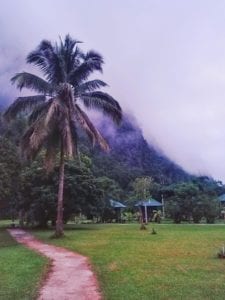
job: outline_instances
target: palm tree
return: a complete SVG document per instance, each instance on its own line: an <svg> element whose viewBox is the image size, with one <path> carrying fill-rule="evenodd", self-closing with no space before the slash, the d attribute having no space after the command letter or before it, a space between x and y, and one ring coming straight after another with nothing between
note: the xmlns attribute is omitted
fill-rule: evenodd
<svg viewBox="0 0 225 300"><path fill-rule="evenodd" d="M46 148L45 165L49 171L54 165L54 160L58 151L60 151L60 158L59 179L56 228L55 235L58 237L63 235L63 200L64 178L64 161L65 157L73 157L77 155L78 130L83 129L93 144L99 144L104 151L108 151L109 147L106 141L79 105L81 102L85 108L94 108L101 111L110 117L118 124L122 117L121 105L108 94L98 90L108 84L100 80L87 80L94 71L98 71L102 72L103 59L101 55L94 51L90 51L85 53L78 47L79 41L73 40L68 34L64 40L53 45L48 40L43 40L37 48L27 56L27 62L38 67L43 74L43 78L30 73L24 72L16 74L11 80L20 90L27 88L35 91L37 95L17 98L9 107L5 113L5 118L8 120L13 119L17 114L25 111L30 113L28 119L29 127L22 138L21 145L22 152L26 158L33 160L42 147Z"/></svg>

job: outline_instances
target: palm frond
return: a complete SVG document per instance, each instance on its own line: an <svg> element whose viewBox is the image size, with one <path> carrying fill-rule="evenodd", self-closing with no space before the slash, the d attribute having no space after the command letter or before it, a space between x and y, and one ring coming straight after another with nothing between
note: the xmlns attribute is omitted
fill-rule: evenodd
<svg viewBox="0 0 225 300"><path fill-rule="evenodd" d="M88 81L83 83L79 85L78 90L78 94L82 94L86 92L91 92L102 87L106 87L107 85L104 81L96 79L94 80Z"/></svg>
<svg viewBox="0 0 225 300"><path fill-rule="evenodd" d="M45 126L48 127L50 122L57 123L57 122L59 118L59 113L61 109L62 111L62 107L60 107L59 103L57 98L56 98L54 99L53 99L48 107L45 118Z"/></svg>
<svg viewBox="0 0 225 300"><path fill-rule="evenodd" d="M122 118L122 111L120 106L118 102L112 97L106 93L104 93L100 91L96 91L96 92L85 93L80 95L80 99L81 99L85 106L85 107L99 110L110 117L117 123L119 124Z"/></svg>
<svg viewBox="0 0 225 300"><path fill-rule="evenodd" d="M74 132L71 132L75 129L73 128L72 130L70 119L70 115L68 107L62 102L61 103L60 98L55 98L49 106L49 107L45 116L45 121L44 121L46 129L47 128L52 127L53 129L57 128L62 140L63 149L66 156L73 157L76 152L75 146L76 144L76 139L74 142Z"/></svg>
<svg viewBox="0 0 225 300"><path fill-rule="evenodd" d="M27 57L27 62L33 64L37 66L42 70L46 77L49 82L55 85L56 85L61 82L64 82L66 78L65 77L65 73L63 61L58 52L58 46L53 47L51 43L48 41L43 40L40 44L35 51L31 52Z"/></svg>
<svg viewBox="0 0 225 300"><path fill-rule="evenodd" d="M5 119L8 120L13 119L18 113L26 111L27 112L44 103L45 101L45 96L41 95L36 95L34 96L20 97L15 100L8 108L4 114Z"/></svg>
<svg viewBox="0 0 225 300"><path fill-rule="evenodd" d="M74 115L81 128L85 131L94 146L97 142L102 149L103 150L107 152L109 151L109 146L107 142L100 133L97 129L92 123L84 111L82 111L80 107L76 104L75 103Z"/></svg>
<svg viewBox="0 0 225 300"><path fill-rule="evenodd" d="M52 45L51 42L45 40L40 43L40 44L36 49L28 54L27 59L26 58L27 63L32 64L38 67L42 70L44 74L47 78L48 80L49 72L49 63L50 57L51 57L54 50Z"/></svg>
<svg viewBox="0 0 225 300"><path fill-rule="evenodd" d="M48 173L53 170L54 164L58 150L59 144L59 137L60 135L57 128L54 129L52 133L48 136L48 140L46 142L46 149L45 160L44 165Z"/></svg>
<svg viewBox="0 0 225 300"><path fill-rule="evenodd" d="M27 88L36 91L45 95L46 94L50 95L52 94L54 90L52 85L43 79L33 74L25 72L21 72L23 73L18 73L13 77L11 78L11 82L14 84L21 90L24 88Z"/></svg>
<svg viewBox="0 0 225 300"><path fill-rule="evenodd" d="M104 62L103 58L101 54L93 50L88 51L87 53L82 55L82 57L84 60L84 62L89 62L95 66L95 70L102 71L102 65Z"/></svg>
<svg viewBox="0 0 225 300"><path fill-rule="evenodd" d="M21 143L21 149L24 156L28 159L34 159L37 154L41 148L48 135L48 130L44 125L44 121L41 117L34 124L29 127L22 138Z"/></svg>
<svg viewBox="0 0 225 300"><path fill-rule="evenodd" d="M73 69L75 66L76 68L79 63L80 55L82 53L80 49L77 46L77 44L81 43L80 41L72 39L69 34L67 34L63 42L61 38L60 39L60 43L59 52L61 57L63 57L65 69L66 74L69 74Z"/></svg>
<svg viewBox="0 0 225 300"><path fill-rule="evenodd" d="M34 158L46 141L49 136L51 136L54 131L57 127L56 128L57 121L57 117L53 116L52 115L51 123L49 119L48 124L46 124L46 118L48 114L48 109L45 107L35 120L30 126L25 133L22 139L21 147L23 152L27 158ZM52 105L53 101L53 99L51 103L50 105Z"/></svg>
<svg viewBox="0 0 225 300"><path fill-rule="evenodd" d="M40 104L32 110L32 111L28 118L28 124L30 125L37 120L40 116L42 114L47 112L53 100L54 99L49 99L48 101Z"/></svg>
<svg viewBox="0 0 225 300"><path fill-rule="evenodd" d="M71 84L76 87L77 86L89 77L91 73L95 72L93 71L98 71L102 72L102 64L104 63L103 59L101 55L94 51L91 51L86 54L87 55L83 54L79 55L81 56L83 60L80 65L76 68L68 75L68 79Z"/></svg>
<svg viewBox="0 0 225 300"><path fill-rule="evenodd" d="M44 72L44 73L47 71L49 63L49 59L51 56L54 50L54 48L51 43L50 41L44 40L40 43L40 44L34 51L30 52L28 56L27 57L27 63L33 64L41 68Z"/></svg>

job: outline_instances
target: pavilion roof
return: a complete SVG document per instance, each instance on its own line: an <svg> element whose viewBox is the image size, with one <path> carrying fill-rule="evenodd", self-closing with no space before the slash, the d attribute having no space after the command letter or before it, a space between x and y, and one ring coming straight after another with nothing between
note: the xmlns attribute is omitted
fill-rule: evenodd
<svg viewBox="0 0 225 300"><path fill-rule="evenodd" d="M140 206L155 207L159 207L163 206L162 203L161 203L158 201L152 198L151 198L147 200L142 200L138 201L136 205L134 206Z"/></svg>
<svg viewBox="0 0 225 300"><path fill-rule="evenodd" d="M223 194L218 197L219 201L224 202L225 200L225 194Z"/></svg>
<svg viewBox="0 0 225 300"><path fill-rule="evenodd" d="M114 208L125 208L126 206L117 200L110 199L110 205Z"/></svg>

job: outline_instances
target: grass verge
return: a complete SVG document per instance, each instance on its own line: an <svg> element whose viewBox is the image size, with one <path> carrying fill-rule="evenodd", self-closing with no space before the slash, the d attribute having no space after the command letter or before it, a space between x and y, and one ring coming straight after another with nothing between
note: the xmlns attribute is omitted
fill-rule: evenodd
<svg viewBox="0 0 225 300"><path fill-rule="evenodd" d="M20 245L14 240L11 237L8 233L5 228L0 228L0 300L27 300L36 299L37 293L41 282L47 271L49 263L47 259L27 249Z"/></svg>

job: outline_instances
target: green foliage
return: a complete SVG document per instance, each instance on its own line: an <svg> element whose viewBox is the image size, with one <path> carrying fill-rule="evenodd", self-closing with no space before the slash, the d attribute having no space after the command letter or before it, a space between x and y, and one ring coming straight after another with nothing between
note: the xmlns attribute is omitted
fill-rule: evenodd
<svg viewBox="0 0 225 300"><path fill-rule="evenodd" d="M101 211L99 211L99 216L101 221L103 222L107 222L111 221L115 219L120 219L120 215L117 214L120 212L116 212L114 208L112 208L110 203L110 199L118 200L122 199L123 192L116 181L105 176L101 177L97 177L96 179L96 183L98 187L102 192L102 204Z"/></svg>
<svg viewBox="0 0 225 300"><path fill-rule="evenodd" d="M55 218L57 193L57 189L55 185L54 178L56 175L55 173L54 176L49 176L44 168L41 160L36 160L29 165L24 167L21 173L21 184L20 189L22 197L18 205L19 209L26 215L26 222L33 224L37 222L39 226L46 227L48 219L53 221Z"/></svg>
<svg viewBox="0 0 225 300"><path fill-rule="evenodd" d="M207 223L213 223L215 219L219 214L219 204L217 198L217 193L218 186L215 181L209 180L208 184L201 178L197 179L197 177L193 182L189 182L177 184L164 188L163 192L167 199L166 204L166 211L169 216L173 219L175 223L179 223L183 220L190 221L193 219L194 223L199 223L203 217L206 218Z"/></svg>
<svg viewBox="0 0 225 300"><path fill-rule="evenodd" d="M58 181L58 173L59 165L57 164L51 173L47 174L43 166L41 158L39 160L35 160L32 164L24 168L21 174L21 190L22 198L19 204L19 208L23 210L26 215L26 219L30 222L36 223L40 226L46 226L49 219L54 223L55 223L57 191ZM81 212L92 219L95 216L99 216L104 207L103 196L103 192L97 179L92 174L88 167L89 161L85 156L84 158L84 162L79 163L73 160L68 160L65 165L64 201L64 222L68 221L73 215Z"/></svg>
<svg viewBox="0 0 225 300"><path fill-rule="evenodd" d="M0 137L0 217L6 216L10 217L13 215L13 211L14 203L19 196L18 191L19 180L20 166L19 157L17 153L17 148L6 138Z"/></svg>
<svg viewBox="0 0 225 300"><path fill-rule="evenodd" d="M123 192L119 185L116 181L105 176L101 176L103 177L96 177L96 181L98 185L104 192L104 200L106 201L110 199L120 199Z"/></svg>
<svg viewBox="0 0 225 300"><path fill-rule="evenodd" d="M0 113L0 136L1 136L7 139L14 145L19 146L20 141L23 134L26 128L27 124L26 118L25 118L21 115L16 118L9 123L4 122L3 118L2 117Z"/></svg>
<svg viewBox="0 0 225 300"><path fill-rule="evenodd" d="M149 177L139 177L141 178L136 178L133 184L133 186L135 194L136 199L145 200L150 197L151 197L151 193L154 183L153 178Z"/></svg>
<svg viewBox="0 0 225 300"><path fill-rule="evenodd" d="M90 219L94 217L99 217L104 207L103 194L103 190L99 184L98 179L94 177L90 169L85 165L83 163L80 165L73 161L69 161L66 165L65 172L65 188L64 192L65 204L64 208L65 220L68 220L71 214L81 212L85 215Z"/></svg>

